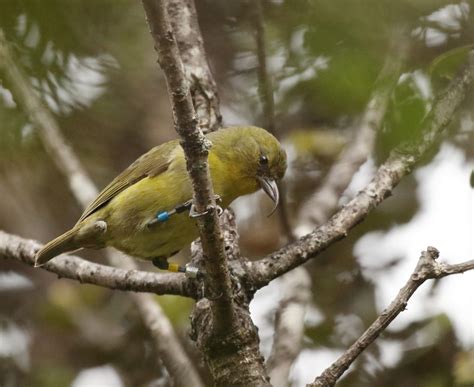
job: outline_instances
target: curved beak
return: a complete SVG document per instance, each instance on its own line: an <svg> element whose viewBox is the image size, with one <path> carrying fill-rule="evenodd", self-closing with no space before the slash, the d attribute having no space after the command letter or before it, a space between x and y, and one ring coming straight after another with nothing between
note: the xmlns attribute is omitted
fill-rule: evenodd
<svg viewBox="0 0 474 387"><path fill-rule="evenodd" d="M279 190L275 180L272 179L268 177L265 177L257 176L257 179L261 187L264 191L271 199L274 202L274 206L268 216L271 216L276 210L278 206L279 202Z"/></svg>

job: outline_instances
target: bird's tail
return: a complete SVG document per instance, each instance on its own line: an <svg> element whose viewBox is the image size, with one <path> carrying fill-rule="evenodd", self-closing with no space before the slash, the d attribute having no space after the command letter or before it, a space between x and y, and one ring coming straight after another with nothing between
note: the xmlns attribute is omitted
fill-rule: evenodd
<svg viewBox="0 0 474 387"><path fill-rule="evenodd" d="M77 230L78 229L74 228L59 236L42 247L37 253L35 257L35 267L41 266L56 256L62 253L71 251L79 249L81 246L77 243L76 238Z"/></svg>

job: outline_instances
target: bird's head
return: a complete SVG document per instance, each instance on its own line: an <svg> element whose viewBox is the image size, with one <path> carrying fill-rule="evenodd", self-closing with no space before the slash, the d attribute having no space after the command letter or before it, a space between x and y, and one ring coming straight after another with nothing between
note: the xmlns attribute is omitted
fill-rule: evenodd
<svg viewBox="0 0 474 387"><path fill-rule="evenodd" d="M219 158L224 159L232 165L231 170L233 175L233 180L238 187L239 195L253 192L261 188L272 200L275 204L273 211L277 207L279 200L279 191L276 182L283 178L286 170L286 154L278 140L266 130L256 127L231 127L215 132L211 139L214 144L213 148L218 154Z"/></svg>

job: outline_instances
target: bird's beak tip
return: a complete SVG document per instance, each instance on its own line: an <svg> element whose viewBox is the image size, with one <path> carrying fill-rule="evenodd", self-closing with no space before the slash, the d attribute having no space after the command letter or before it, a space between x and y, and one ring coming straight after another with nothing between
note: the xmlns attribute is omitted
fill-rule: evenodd
<svg viewBox="0 0 474 387"><path fill-rule="evenodd" d="M279 190L277 184L275 180L268 177L258 177L257 179L261 187L264 191L271 199L274 203L274 207L273 208L268 216L271 216L276 210L278 206L279 202Z"/></svg>

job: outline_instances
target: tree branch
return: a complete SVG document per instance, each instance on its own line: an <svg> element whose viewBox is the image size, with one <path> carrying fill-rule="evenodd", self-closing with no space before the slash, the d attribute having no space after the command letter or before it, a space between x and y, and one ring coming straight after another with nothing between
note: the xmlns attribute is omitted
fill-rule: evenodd
<svg viewBox="0 0 474 387"><path fill-rule="evenodd" d="M298 268L281 277L281 284L283 297L275 314L273 343L271 353L266 364L268 374L272 385L276 387L288 386L289 373L292 365L300 351L304 332L304 319L307 305L310 298L311 279L305 268ZM255 0L254 7L255 37L257 48L258 65L257 70L260 99L263 107L263 113L264 127L273 134L277 135L272 79L268 74L265 37L265 30L262 0ZM281 198L278 209L278 214L281 227L288 241L293 242L295 239L288 216L286 198L286 185L279 181L278 186Z"/></svg>
<svg viewBox="0 0 474 387"><path fill-rule="evenodd" d="M235 286L231 288L230 272L226 260L237 262L241 259L237 243L237 235L232 214L226 210L219 220L215 214L212 188L210 184L207 161L208 144L197 127L197 120L194 113L191 97L200 116L200 126L206 129L215 127L212 122L220 123L215 85L208 70L199 30L189 31L188 26L197 26L196 14L192 0L174 0L168 1L142 0L158 54L159 62L165 74L174 111L175 127L181 137L188 164L188 171L193 182L195 207L200 212L209 209L209 213L200 220L200 240L204 257L204 265L206 272L206 291L209 297L198 301L192 315L193 338L203 353L216 385L228 385L257 386L268 385L268 381L259 347L257 331L251 320L248 305L250 300L245 293L247 288L236 283L243 279L233 270L240 265L232 265L232 276ZM173 15L176 30L172 31L167 10ZM203 97L209 99L207 107L208 111L202 108ZM196 79L204 71L208 80ZM207 70L199 69L193 74L198 66L205 66ZM218 219L224 227L219 230L217 223ZM225 256L223 248L223 236L226 244ZM196 94L200 88L202 94ZM191 88L191 94L188 89L189 84Z"/></svg>
<svg viewBox="0 0 474 387"><path fill-rule="evenodd" d="M235 284L233 290L237 323L233 329L226 332L217 333L212 330L212 314L210 310L210 301L205 298L198 300L191 316L191 336L204 355L214 380L215 386L268 386L268 378L264 365L264 361L259 349L259 339L257 329L253 323L250 315L249 306L253 293L248 291L251 286L247 281L245 266L246 259L241 256L238 241L237 227L235 221L235 217L232 211L225 211L220 217L224 232L225 249L231 272ZM198 259L203 254L199 241L195 241L192 246L192 256Z"/></svg>
<svg viewBox="0 0 474 387"><path fill-rule="evenodd" d="M461 74L454 78L445 90L437 98L430 113L425 120L419 137L411 143L405 143L393 150L385 163L381 165L371 182L361 191L343 208L333 216L330 220L296 242L281 249L258 261L249 264L249 269L256 287L263 287L273 279L304 263L339 240L343 238L375 208L388 197L403 177L408 174L424 154L440 139L451 120L455 112L462 102L467 91L472 85L474 77L474 54L471 53L469 62Z"/></svg>
<svg viewBox="0 0 474 387"><path fill-rule="evenodd" d="M354 139L345 150L338 162L333 165L323 185L301 208L297 218L301 223L297 229L302 230L312 229L315 224L321 224L326 221L337 205L341 194L346 189L354 174L365 160L372 150L375 140L376 132L380 126L384 117L390 94L400 73L407 51L406 40L401 31L397 31L393 39L392 48L379 75L376 88L365 111ZM304 324L304 312L309 296L305 300L304 295L309 293L311 281L306 271L300 273L301 268L297 268L282 276L285 296L281 302L275 318L275 333L272 353L267 363L268 370L273 386L287 386L289 373L291 365L299 353L302 339Z"/></svg>
<svg viewBox="0 0 474 387"><path fill-rule="evenodd" d="M130 293L130 297L134 300L144 320L145 324L152 332L160 332L160 334L152 334L151 337L163 363L172 378L173 385L180 386L188 386L205 387L194 365L191 361L180 342L170 321L166 316L159 303L154 298L149 295L137 293Z"/></svg>
<svg viewBox="0 0 474 387"><path fill-rule="evenodd" d="M254 4L251 4L255 7L254 11L255 15L255 37L257 45L257 50L258 64L257 69L259 93L263 108L263 115L266 129L275 135L276 134L275 111L273 92L273 86L271 78L268 74L266 55L265 32L263 12L263 9L261 0L256 0Z"/></svg>
<svg viewBox="0 0 474 387"><path fill-rule="evenodd" d="M0 68L3 69L5 75L10 81L13 91L14 98L18 100L31 121L36 127L43 143L50 156L58 168L68 180L69 186L71 190L80 204L85 207L97 196L97 190L93 182L87 175L80 162L69 145L63 138L57 122L53 116L38 97L36 92L15 61L9 45L0 28Z"/></svg>
<svg viewBox="0 0 474 387"><path fill-rule="evenodd" d="M204 261L206 273L206 286L212 296L216 300L210 303L214 318L215 329L226 330L233 326L235 319L232 302L231 282L225 256L222 233L219 224L214 193L211 182L207 158L209 149L211 145L199 129L188 84L184 73L179 51L167 11L167 0L142 0L143 4L158 56L158 60L166 79L173 109L175 129L181 138L181 142L186 158L188 172L193 185L195 210L202 215L198 219L201 241L205 257Z"/></svg>
<svg viewBox="0 0 474 387"><path fill-rule="evenodd" d="M392 39L391 48L376 82L375 90L372 95L358 126L355 136L343 152L340 158L332 167L320 189L315 192L301 207L297 219L299 220L296 234L303 235L326 221L337 207L340 197L349 184L354 174L367 159L373 148L377 132L381 126L386 112L390 95L399 77L408 52L408 41L404 30L395 31Z"/></svg>
<svg viewBox="0 0 474 387"><path fill-rule="evenodd" d="M53 260L44 265L44 269L60 277L117 290L154 293L159 295L166 294L178 295L193 298L197 297L197 287L183 275L168 274L142 271L138 270L126 270L104 265L97 264L72 255L63 255L60 260ZM40 243L0 231L0 259L12 259L20 261L32 267L34 266L34 256L41 246Z"/></svg>
<svg viewBox="0 0 474 387"><path fill-rule="evenodd" d="M306 309L311 297L311 279L306 269L299 267L281 277L284 295L275 316L275 327L274 340L271 353L267 363L267 368L271 382L274 387L285 387L289 385L289 374L291 367L301 350L304 332L304 320Z"/></svg>
<svg viewBox="0 0 474 387"><path fill-rule="evenodd" d="M16 64L2 31L0 31L0 66L12 84L14 95L30 118L31 122L36 126L44 145L58 168L68 180L71 191L82 207L86 207L89 203L99 192L83 168L79 160L67 143L59 130L59 126L53 116L38 97L20 68ZM142 318L157 346L157 350L170 374L178 385L190 385L201 386L202 384L197 373L182 347L161 307L154 300L150 294L130 294L141 313ZM113 265L132 270L136 268L134 261L125 255L121 257L106 251L107 260ZM169 345L162 345L158 343L166 343Z"/></svg>
<svg viewBox="0 0 474 387"><path fill-rule="evenodd" d="M433 247L428 247L426 251L423 251L416 267L405 285L392 302L354 344L346 351L311 384L308 386L319 387L326 387L333 386L342 375L362 352L375 340L396 317L406 309L408 301L417 289L428 279L438 279L449 275L463 273L469 270L474 270L474 260L468 261L463 263L452 265L437 262L436 260L439 256L439 251Z"/></svg>
<svg viewBox="0 0 474 387"><path fill-rule="evenodd" d="M354 174L372 150L377 130L380 126L384 116L390 93L400 73L407 49L406 41L398 30L393 39L391 53L386 60L377 82L378 86L371 99L363 116L355 138L345 150L338 162L332 167L321 189L316 192L302 207L297 218L302 223L298 228L307 230L313 228L315 223L320 224L327 220L332 211L336 208L340 196L350 182ZM298 268L287 273L282 277L285 297L281 302L275 318L275 333L272 353L267 363L269 373L272 383L277 386L288 386L288 377L291 365L299 353L302 339L304 324L304 311L309 298L304 299L304 294L308 294L311 282L307 273L298 271L304 269Z"/></svg>
<svg viewBox="0 0 474 387"><path fill-rule="evenodd" d="M203 40L200 32L195 5L193 0L169 0L167 8L179 50L185 76L188 82L193 102L194 108L197 114L200 129L205 133L219 129L222 124L222 117L220 113L220 105L217 93L217 87L209 67L209 64L205 53Z"/></svg>
<svg viewBox="0 0 474 387"><path fill-rule="evenodd" d="M265 32L262 0L257 0L250 5L255 6L254 12L255 32L255 37L257 48L258 65L257 69L259 93L263 108L264 128L277 137L277 130L275 116L275 107L273 95L273 87L272 80L268 73L266 55ZM277 182L280 193L280 202L278 208L278 214L282 230L290 243L295 240L288 214L286 198L286 185L283 181Z"/></svg>

